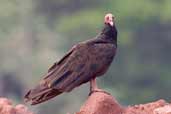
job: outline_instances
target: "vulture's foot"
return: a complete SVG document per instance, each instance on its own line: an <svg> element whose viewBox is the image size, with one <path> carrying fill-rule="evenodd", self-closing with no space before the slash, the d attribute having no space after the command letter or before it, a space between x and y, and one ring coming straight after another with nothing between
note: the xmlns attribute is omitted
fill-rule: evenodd
<svg viewBox="0 0 171 114"><path fill-rule="evenodd" d="M92 93L97 92L101 92L109 95L111 94L101 89L93 89L95 90L90 91L89 95L90 97Z"/></svg>

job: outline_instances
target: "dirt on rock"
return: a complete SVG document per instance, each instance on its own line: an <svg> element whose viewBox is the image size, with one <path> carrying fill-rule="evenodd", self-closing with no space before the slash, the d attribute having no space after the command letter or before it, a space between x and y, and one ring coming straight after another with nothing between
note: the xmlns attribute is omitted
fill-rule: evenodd
<svg viewBox="0 0 171 114"><path fill-rule="evenodd" d="M133 106L129 106L124 109L122 114L171 114L171 104L170 104L165 101L161 99L162 100L160 100L153 102L145 104L141 104Z"/></svg>
<svg viewBox="0 0 171 114"><path fill-rule="evenodd" d="M132 106L124 107L119 104L115 99L114 97L109 94L104 93L100 92L96 92L89 96L89 97L83 106L81 107L80 112L76 113L77 114L171 114L171 104L166 102L167 101L163 100L162 99L157 101L145 104L141 104Z"/></svg>
<svg viewBox="0 0 171 114"><path fill-rule="evenodd" d="M33 113L29 111L27 107L25 105L21 104L14 106L12 105L12 101L6 98L0 98L0 114L33 114Z"/></svg>
<svg viewBox="0 0 171 114"><path fill-rule="evenodd" d="M157 101L145 104L141 104L132 106L124 107L119 104L114 97L109 94L101 92L94 92L94 93L90 95L84 104L81 108L79 112L75 114L171 114L171 103L169 103L162 99ZM0 98L0 114L34 114L28 110L28 109L25 105L21 104L14 106L10 100L6 98Z"/></svg>

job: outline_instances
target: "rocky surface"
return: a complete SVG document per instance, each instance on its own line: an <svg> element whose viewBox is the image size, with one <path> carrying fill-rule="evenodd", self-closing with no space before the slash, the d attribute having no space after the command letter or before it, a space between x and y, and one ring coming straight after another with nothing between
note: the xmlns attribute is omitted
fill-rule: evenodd
<svg viewBox="0 0 171 114"><path fill-rule="evenodd" d="M81 108L79 112L75 114L171 114L171 104L166 102L165 100L160 100L153 102L145 104L141 104L132 106L124 107L119 104L115 99L114 97L109 94L108 94L101 92L96 92L89 96L89 97L85 103Z"/></svg>
<svg viewBox="0 0 171 114"><path fill-rule="evenodd" d="M32 112L28 111L28 109L25 105L21 104L19 104L15 106L13 106L12 101L6 98L0 98L0 114L34 114Z"/></svg>
<svg viewBox="0 0 171 114"><path fill-rule="evenodd" d="M96 92L92 94L88 97L88 98L84 104L81 108L79 112L75 113L78 114L171 114L171 103L169 103L162 99L157 101L145 104L141 104L132 106L124 107L119 104L115 99L114 97L109 94L102 92ZM34 113L30 112L26 106L22 104L19 104L15 106L12 103L12 101L6 98L0 98L0 114L32 114Z"/></svg>

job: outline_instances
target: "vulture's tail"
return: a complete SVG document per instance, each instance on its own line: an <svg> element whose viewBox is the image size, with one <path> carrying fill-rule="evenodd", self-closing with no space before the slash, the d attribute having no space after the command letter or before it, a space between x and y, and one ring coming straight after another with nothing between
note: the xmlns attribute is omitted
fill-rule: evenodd
<svg viewBox="0 0 171 114"><path fill-rule="evenodd" d="M30 100L31 104L31 105L35 105L41 103L50 99L62 93L63 92L61 92L58 90L50 88L40 85L38 86L34 89L31 90L26 94L24 98L26 102L29 102Z"/></svg>

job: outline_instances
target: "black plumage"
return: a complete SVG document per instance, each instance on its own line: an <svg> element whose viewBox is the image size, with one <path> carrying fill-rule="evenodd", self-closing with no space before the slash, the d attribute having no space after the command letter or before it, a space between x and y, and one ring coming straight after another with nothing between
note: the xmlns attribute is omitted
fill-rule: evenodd
<svg viewBox="0 0 171 114"><path fill-rule="evenodd" d="M95 82L95 78L102 75L106 72L112 61L115 55L117 47L117 31L115 25L113 25L113 18L112 14L107 14L105 17L105 24L104 28L101 33L94 38L74 45L62 59L54 64L51 68L49 68L48 72L44 78L43 79L35 88L30 90L25 96L26 101L31 101L32 105L37 104L43 102L60 94L64 92L69 92L76 87L80 85L89 81L91 81L91 91L98 90L98 89Z"/></svg>

